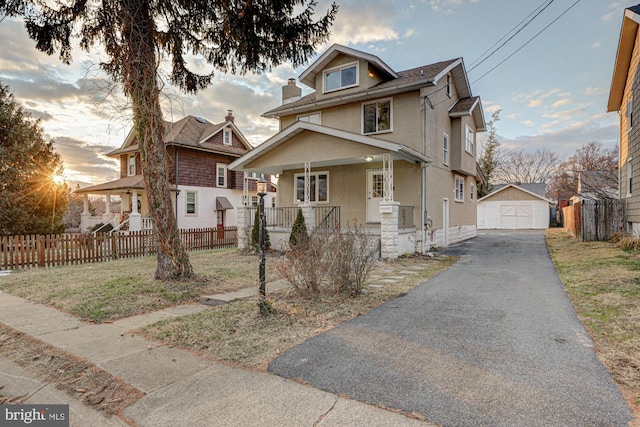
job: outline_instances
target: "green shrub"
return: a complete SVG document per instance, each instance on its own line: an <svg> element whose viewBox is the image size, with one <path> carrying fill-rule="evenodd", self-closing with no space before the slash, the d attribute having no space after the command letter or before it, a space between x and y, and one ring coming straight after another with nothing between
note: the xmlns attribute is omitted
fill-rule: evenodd
<svg viewBox="0 0 640 427"><path fill-rule="evenodd" d="M299 207L295 221L293 225L291 235L290 233L289 243L291 247L300 244L306 243L309 241L309 237L304 216L301 209Z"/></svg>
<svg viewBox="0 0 640 427"><path fill-rule="evenodd" d="M251 235L251 241L252 245L256 250L260 250L259 243L259 225L260 221L259 214L259 205L255 212L254 222ZM271 247L269 235L268 231L265 226L264 233L264 238L265 250L269 250Z"/></svg>

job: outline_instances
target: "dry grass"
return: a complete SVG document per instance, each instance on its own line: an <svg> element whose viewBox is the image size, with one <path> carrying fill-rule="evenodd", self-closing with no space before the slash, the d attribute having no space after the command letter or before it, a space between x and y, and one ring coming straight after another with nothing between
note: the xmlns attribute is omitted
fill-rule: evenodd
<svg viewBox="0 0 640 427"><path fill-rule="evenodd" d="M247 367L262 369L281 352L319 333L366 312L420 284L449 266L456 260L452 257L436 257L432 259L420 257L412 257L390 262L377 262L365 287L366 292L355 298L340 296L327 296L312 300L305 300L290 292L283 292L269 295L270 301L277 313L271 316L260 316L254 300L239 301L215 307L195 315L162 321L138 331L149 338L162 341L169 345L196 351L207 357ZM382 276L391 277L404 277L392 283L381 282Z"/></svg>
<svg viewBox="0 0 640 427"><path fill-rule="evenodd" d="M128 259L108 262L21 271L0 278L0 290L37 302L50 305L84 319L100 322L134 315L186 302L197 300L201 295L228 292L255 285L259 262L256 256L245 255L235 249L223 249L190 253L190 258L198 278L189 282L165 283L152 279L156 266L156 257ZM267 280L277 278L267 269Z"/></svg>
<svg viewBox="0 0 640 427"><path fill-rule="evenodd" d="M611 372L614 379L619 385L632 405L637 419L640 415L640 263L637 253L625 251L608 242L580 242L558 229L550 229L547 233L547 243L552 257L564 286L574 305L580 319L589 330L595 342L598 356Z"/></svg>

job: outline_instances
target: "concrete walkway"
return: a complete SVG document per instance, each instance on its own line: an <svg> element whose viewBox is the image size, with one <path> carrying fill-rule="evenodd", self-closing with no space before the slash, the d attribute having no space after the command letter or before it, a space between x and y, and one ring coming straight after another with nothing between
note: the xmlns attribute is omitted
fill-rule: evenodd
<svg viewBox="0 0 640 427"><path fill-rule="evenodd" d="M462 258L450 268L407 294L286 351L269 365L269 371L287 378L296 378L315 387L376 405L417 413L442 426L594 426L625 427L632 418L632 412L608 373L593 352L593 343L577 317L570 301L564 291L548 252L543 233L490 233L449 248Z"/></svg>
<svg viewBox="0 0 640 427"><path fill-rule="evenodd" d="M265 373L233 368L206 360L188 352L159 345L155 342L133 335L129 331L162 319L190 314L209 309L205 304L187 304L121 320L108 324L88 324L50 307L32 303L0 291L0 322L72 354L83 358L123 380L147 395L124 410L124 415L133 425L142 427L219 426L417 426L426 424L414 419ZM128 423L117 417L109 418L63 392L56 389L54 384L43 383L15 364L0 358L0 384L5 395L14 396L30 395L25 402L49 404L65 403L70 405L71 426L124 427ZM240 292L206 297L208 304L214 305L221 302L254 295L254 289ZM281 287L283 283L272 283L269 290Z"/></svg>

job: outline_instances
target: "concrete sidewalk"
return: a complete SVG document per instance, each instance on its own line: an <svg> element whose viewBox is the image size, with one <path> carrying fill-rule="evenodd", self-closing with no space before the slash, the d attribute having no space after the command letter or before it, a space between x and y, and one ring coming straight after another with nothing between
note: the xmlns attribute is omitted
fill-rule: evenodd
<svg viewBox="0 0 640 427"><path fill-rule="evenodd" d="M88 324L50 307L33 303L0 291L0 322L72 354L85 359L142 391L146 396L124 410L124 416L136 426L162 427L197 426L215 425L220 426L417 426L426 424L414 419L265 373L233 368L201 358L189 352L163 346L127 332L166 318L191 314L210 308L205 304L188 304L119 320L109 324ZM109 418L56 388L54 384L44 384L13 363L0 359L0 385L4 385L3 393L14 396L29 395L25 403L69 403L71 426L127 426L126 422L116 417ZM208 305L249 296L254 293L250 290L237 293L210 296L206 298ZM270 284L272 289L283 284Z"/></svg>

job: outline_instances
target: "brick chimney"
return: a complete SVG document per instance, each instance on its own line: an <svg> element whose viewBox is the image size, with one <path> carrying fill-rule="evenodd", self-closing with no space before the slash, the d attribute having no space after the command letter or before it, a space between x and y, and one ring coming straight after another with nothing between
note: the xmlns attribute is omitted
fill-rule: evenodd
<svg viewBox="0 0 640 427"><path fill-rule="evenodd" d="M233 123L235 118L234 118L233 114L233 110L227 110L227 115L225 117L225 121Z"/></svg>
<svg viewBox="0 0 640 427"><path fill-rule="evenodd" d="M296 81L294 78L290 78L287 85L282 87L282 103L285 104L294 102L300 99L302 93L302 89L296 85Z"/></svg>

